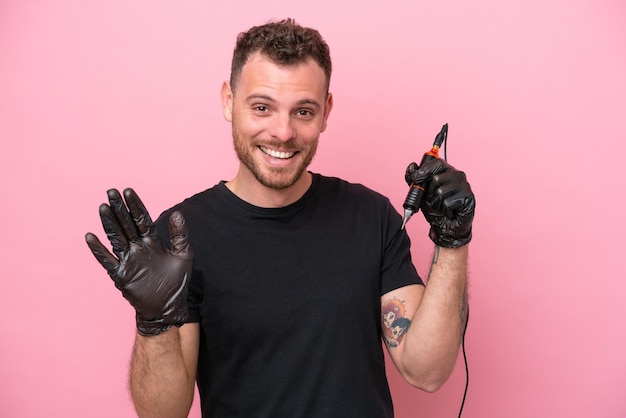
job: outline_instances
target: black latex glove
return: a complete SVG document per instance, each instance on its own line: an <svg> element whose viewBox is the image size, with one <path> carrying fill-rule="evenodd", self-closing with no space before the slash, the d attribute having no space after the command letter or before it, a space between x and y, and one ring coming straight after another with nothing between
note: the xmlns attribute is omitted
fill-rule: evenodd
<svg viewBox="0 0 626 418"><path fill-rule="evenodd" d="M136 310L136 320L138 332L145 336L158 335L172 326L180 326L186 321L188 313L186 299L189 280L191 276L193 257L189 244L187 228L184 218L180 212L173 212L169 219L169 230L172 250L166 249L159 240L152 220L143 203L132 189L124 189L125 204L118 190L112 189L107 192L110 205L102 204L99 209L102 223L115 255L110 252L93 233L87 233L85 237L88 246L97 260L105 269L123 295Z"/></svg>
<svg viewBox="0 0 626 418"><path fill-rule="evenodd" d="M416 184L425 185L425 190L420 207L431 227L429 235L432 241L438 246L451 248L460 247L470 242L472 235L472 224L475 208L475 198L464 172L456 170L443 159L433 159L424 163L420 167L414 162L407 167L405 174L405 179L408 185Z"/></svg>

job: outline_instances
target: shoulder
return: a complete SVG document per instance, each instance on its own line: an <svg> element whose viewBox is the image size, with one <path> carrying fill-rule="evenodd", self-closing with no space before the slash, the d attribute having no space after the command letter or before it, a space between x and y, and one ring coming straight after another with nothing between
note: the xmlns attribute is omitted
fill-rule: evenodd
<svg viewBox="0 0 626 418"><path fill-rule="evenodd" d="M319 178L316 196L317 208L322 212L322 216L326 219L337 218L346 223L362 229L363 225L368 225L372 227L370 231L374 229L382 231L399 230L402 220L400 214L387 197L380 193L362 184L351 182L335 177L320 176Z"/></svg>
<svg viewBox="0 0 626 418"><path fill-rule="evenodd" d="M326 176L319 174L313 174L319 178L319 187L321 191L327 191L339 193L348 193L355 196L360 196L385 200L389 199L380 193L360 183L351 182L347 180L336 177Z"/></svg>
<svg viewBox="0 0 626 418"><path fill-rule="evenodd" d="M221 182L210 188L195 194L174 205L161 213L155 222L158 228L167 227L169 216L175 211L180 211L184 216L188 223L193 219L201 216L214 205L217 198L224 192L219 191L223 186L223 182Z"/></svg>
<svg viewBox="0 0 626 418"><path fill-rule="evenodd" d="M206 206L215 200L224 195L225 186L225 182L221 180L221 182L203 191L197 193L187 198L168 209L164 212L171 212L175 210L185 211L192 210Z"/></svg>
<svg viewBox="0 0 626 418"><path fill-rule="evenodd" d="M346 201L387 208L391 206L390 200L384 195L360 183L355 183L336 177L326 176L315 174L319 178L318 187L320 195Z"/></svg>

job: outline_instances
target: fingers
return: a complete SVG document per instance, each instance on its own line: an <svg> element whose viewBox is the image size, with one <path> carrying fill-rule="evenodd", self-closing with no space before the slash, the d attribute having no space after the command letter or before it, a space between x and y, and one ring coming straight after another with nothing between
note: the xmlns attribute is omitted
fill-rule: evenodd
<svg viewBox="0 0 626 418"><path fill-rule="evenodd" d="M435 175L432 178L427 191L427 200L431 207L442 213L448 218L453 219L464 213L473 212L475 205L474 195L469 184L466 179L465 173L453 169L443 173Z"/></svg>
<svg viewBox="0 0 626 418"><path fill-rule="evenodd" d="M99 208L99 212L103 228L112 247L114 253L119 257L129 246L127 238L124 229L122 228L118 219L109 205L101 204Z"/></svg>
<svg viewBox="0 0 626 418"><path fill-rule="evenodd" d="M172 248L172 254L185 257L192 257L192 252L189 243L188 229L184 218L181 212L175 211L169 216L169 231Z"/></svg>
<svg viewBox="0 0 626 418"><path fill-rule="evenodd" d="M151 234L156 234L152 221L145 207L135 192L131 189L126 189L124 192L126 203L117 189L109 189L107 193L109 205L103 204L99 207L100 216L104 230L111 244L114 253L119 257L122 253L128 249L130 242L139 240L140 234L143 236Z"/></svg>
<svg viewBox="0 0 626 418"><path fill-rule="evenodd" d="M86 242L92 253L97 260L105 269L109 275L112 275L115 271L118 265L118 261L106 248L95 235L91 233L86 233L85 238Z"/></svg>
<svg viewBox="0 0 626 418"><path fill-rule="evenodd" d="M407 185L411 186L414 184L413 177L414 172L418 170L419 166L415 162L411 162L407 168L405 172L405 180L407 184Z"/></svg>
<svg viewBox="0 0 626 418"><path fill-rule="evenodd" d="M124 197L130 213L134 221L133 224L136 225L136 229L141 236L145 236L156 237L156 231L152 220L145 206L134 190L131 188L124 189Z"/></svg>
<svg viewBox="0 0 626 418"><path fill-rule="evenodd" d="M110 207L123 231L125 236L128 241L134 241L138 239L139 235L134 222L118 190L116 189L111 189L107 191Z"/></svg>
<svg viewBox="0 0 626 418"><path fill-rule="evenodd" d="M426 161L422 161L422 165L420 166L414 162L410 163L405 172L405 180L409 186L416 184L424 185L431 181L433 176L447 171L453 169L445 160L437 158L433 158Z"/></svg>
<svg viewBox="0 0 626 418"><path fill-rule="evenodd" d="M424 162L417 170L413 171L412 176L413 182L416 184L424 184L430 181L435 175L440 174L453 169L446 161L440 158L434 158Z"/></svg>

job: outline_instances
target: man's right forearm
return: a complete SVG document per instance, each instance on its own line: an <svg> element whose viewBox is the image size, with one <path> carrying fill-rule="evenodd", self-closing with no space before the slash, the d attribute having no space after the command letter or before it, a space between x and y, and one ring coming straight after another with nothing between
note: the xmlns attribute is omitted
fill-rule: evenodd
<svg viewBox="0 0 626 418"><path fill-rule="evenodd" d="M157 336L142 336L137 333L131 361L130 378L130 389L132 398L139 417L144 418L168 417L166 418L187 417L193 400L195 380L195 364L191 365L185 363L179 328L174 327Z"/></svg>

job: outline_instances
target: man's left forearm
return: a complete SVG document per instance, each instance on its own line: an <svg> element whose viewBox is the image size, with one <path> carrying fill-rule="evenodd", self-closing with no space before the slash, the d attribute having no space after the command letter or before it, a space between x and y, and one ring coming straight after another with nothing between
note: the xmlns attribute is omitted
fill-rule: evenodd
<svg viewBox="0 0 626 418"><path fill-rule="evenodd" d="M435 247L431 268L422 300L413 318L411 328L405 337L405 368L415 370L414 376L420 381L419 386L428 391L437 390L448 379L455 365L467 317L468 303L467 286L468 245L456 248Z"/></svg>
<svg viewBox="0 0 626 418"><path fill-rule="evenodd" d="M448 280L448 285L452 285L451 295L460 292L458 295L458 312L460 324L460 333L459 335L462 339L468 313L468 244L462 247L453 249L436 246L434 252L428 277L428 281L435 280Z"/></svg>

